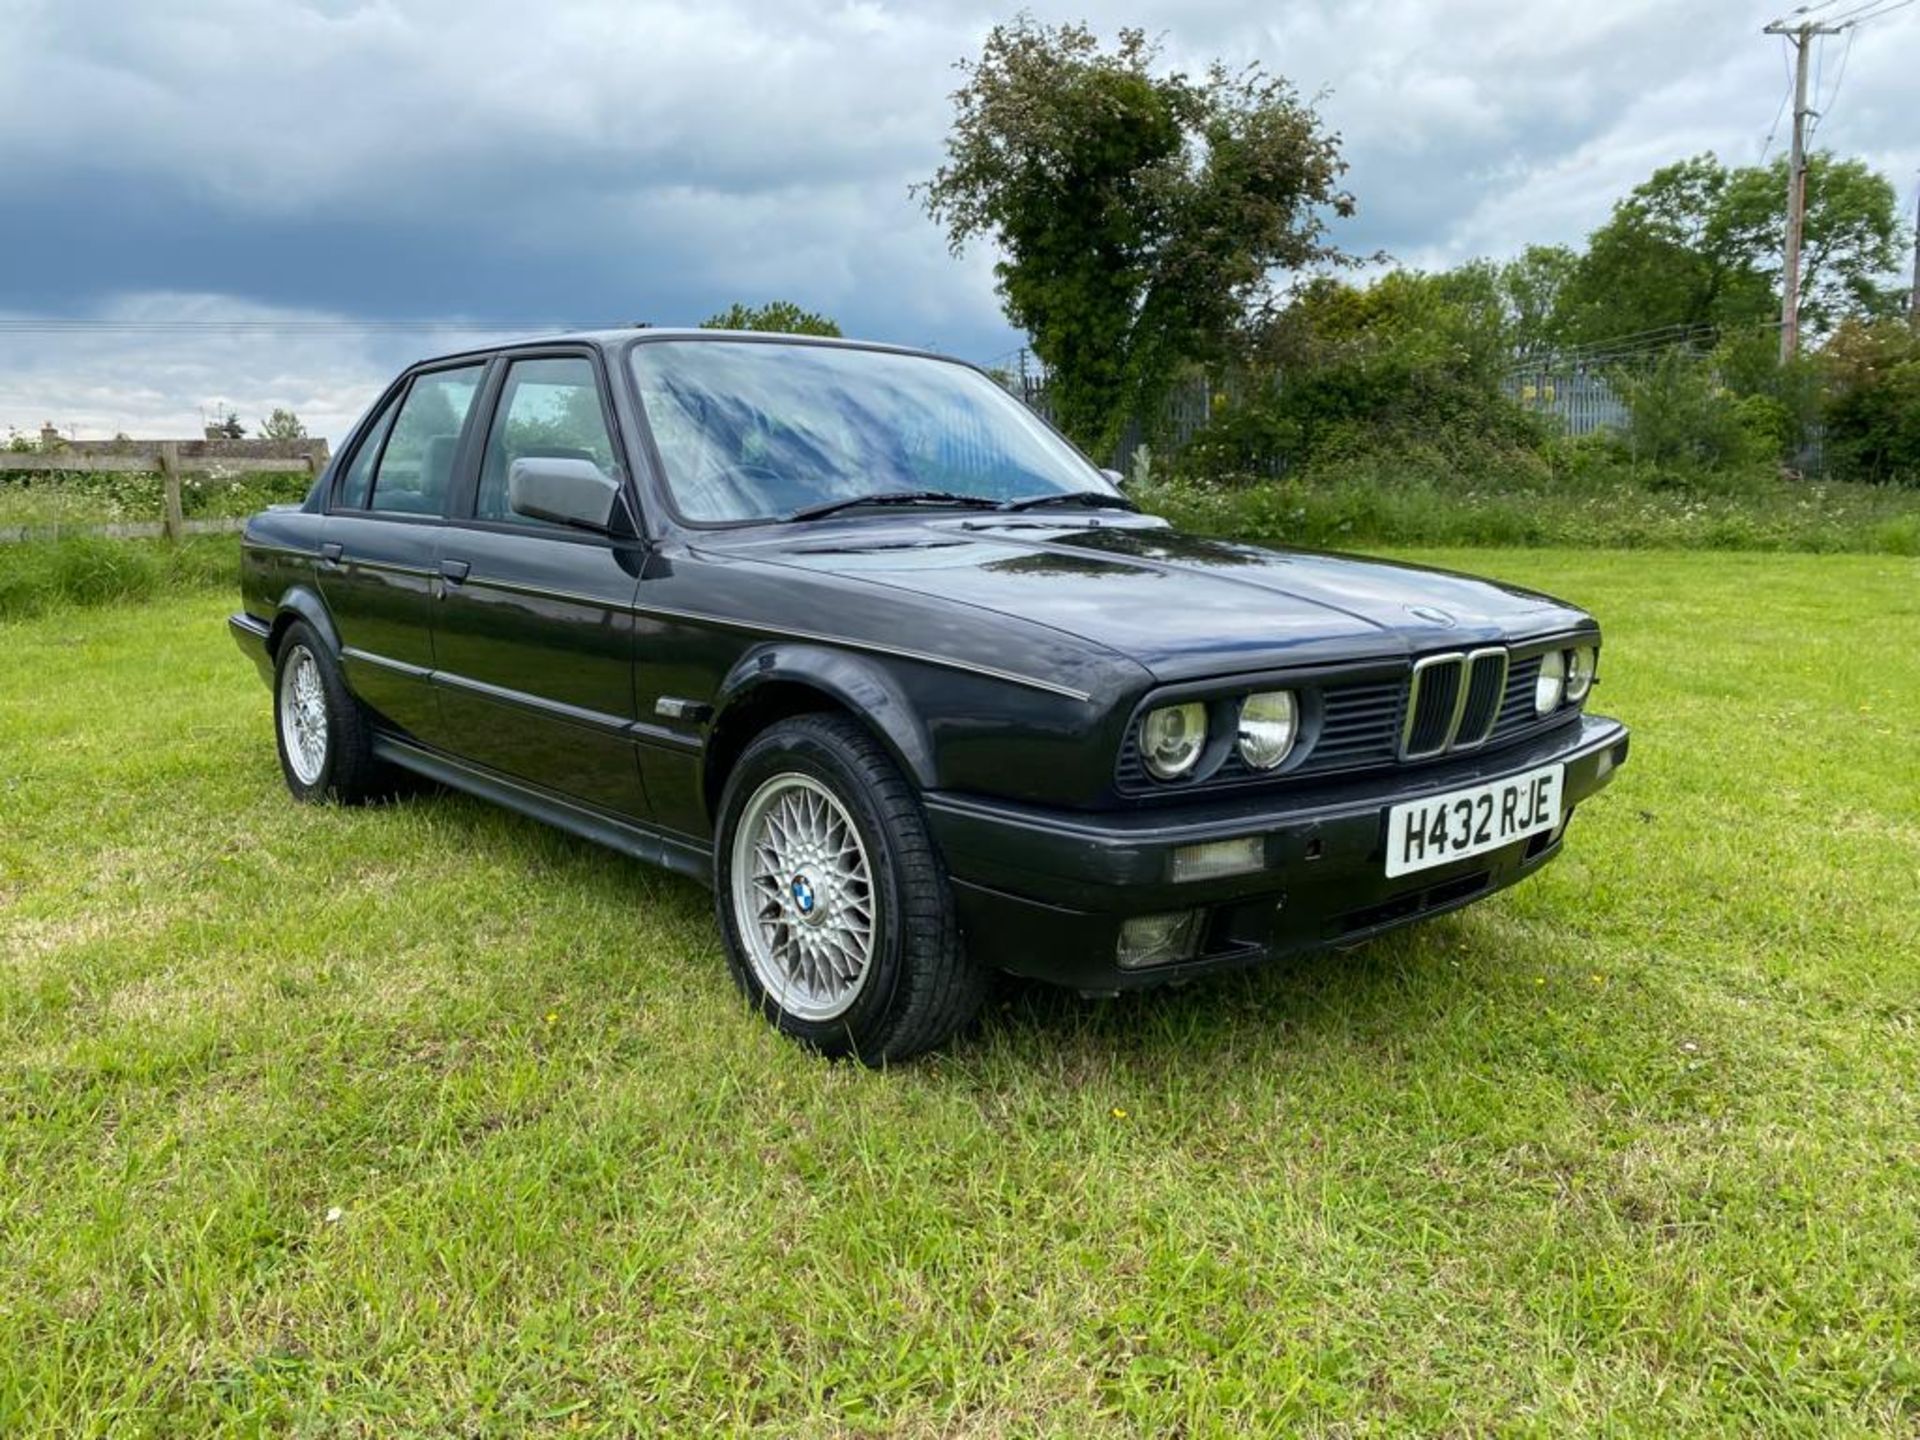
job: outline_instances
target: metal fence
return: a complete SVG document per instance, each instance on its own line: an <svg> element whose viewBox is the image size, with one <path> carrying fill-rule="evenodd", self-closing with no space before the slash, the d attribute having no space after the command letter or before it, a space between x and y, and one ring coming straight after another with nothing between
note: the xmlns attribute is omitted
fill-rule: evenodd
<svg viewBox="0 0 1920 1440"><path fill-rule="evenodd" d="M1581 368L1565 368L1541 365L1512 371L1504 379L1501 386L1506 396L1534 415L1553 418L1568 435L1581 436L1605 430L1624 429L1630 417L1624 400L1601 374Z"/></svg>
<svg viewBox="0 0 1920 1440"><path fill-rule="evenodd" d="M1178 380L1163 402L1157 424L1149 427L1137 415L1128 418L1110 456L1094 457L1114 469L1126 470L1136 452L1153 437L1154 442L1172 451L1181 448L1205 427L1215 411L1216 398L1223 402L1235 392L1231 386L1220 387L1202 374ZM1008 389L1050 423L1056 423L1045 373L1025 368L1007 378Z"/></svg>

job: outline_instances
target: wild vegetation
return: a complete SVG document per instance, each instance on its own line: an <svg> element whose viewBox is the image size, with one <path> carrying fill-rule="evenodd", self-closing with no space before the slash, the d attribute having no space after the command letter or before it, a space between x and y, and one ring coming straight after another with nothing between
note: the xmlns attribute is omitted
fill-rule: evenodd
<svg viewBox="0 0 1920 1440"><path fill-rule="evenodd" d="M1608 618L1598 703L1636 726L1633 764L1574 819L1571 851L1531 883L1468 911L1364 948L1117 1003L1011 988L952 1053L887 1074L819 1063L780 1039L735 999L701 890L482 804L436 793L361 811L290 804L272 757L268 693L223 633L231 596L198 594L0 626L0 1433L652 1434L1911 1434L1920 1424L1912 1319L1920 1310L1920 933L1910 895L1920 852L1910 719L1920 701L1916 622L1912 562L1856 557L1412 553L1565 594ZM1873 645L1833 646L1871 614Z"/></svg>
<svg viewBox="0 0 1920 1440"><path fill-rule="evenodd" d="M1189 518L1279 538L1464 539L1910 549L1920 501L1855 493L1851 486L1920 486L1920 345L1906 321L1901 269L1910 237L1889 181L1859 161L1820 152L1811 156L1800 294L1805 346L1791 363L1778 358L1787 162L1731 168L1709 153L1662 167L1621 199L1583 246L1530 245L1506 263L1476 261L1436 275L1394 269L1363 283L1342 278L1338 222L1365 201L1342 190L1339 143L1278 76L1211 69L1199 80L1166 68L1143 33L1123 30L1109 47L1085 27L1022 20L994 29L978 58L962 63L946 163L918 193L955 248L990 237L1003 254L996 271L1007 318L1031 336L1052 418L1091 453L1150 470L1162 496ZM1570 443L1552 417L1555 387L1589 376L1622 399L1627 415L1606 437ZM1211 403L1204 425L1174 424L1168 398L1205 380Z"/></svg>

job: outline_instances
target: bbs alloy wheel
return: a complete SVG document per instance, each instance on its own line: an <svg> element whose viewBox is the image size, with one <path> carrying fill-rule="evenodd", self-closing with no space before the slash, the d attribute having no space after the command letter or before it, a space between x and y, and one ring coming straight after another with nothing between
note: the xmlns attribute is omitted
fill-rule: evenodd
<svg viewBox="0 0 1920 1440"><path fill-rule="evenodd" d="M317 786L325 770L329 749L329 730L326 697L317 660L306 644L297 643L289 647L281 666L278 687L278 714L281 746L289 768L303 787Z"/></svg>
<svg viewBox="0 0 1920 1440"><path fill-rule="evenodd" d="M733 901L747 958L761 987L787 1012L809 1021L830 1021L845 1013L857 998L871 968L877 904L868 856L851 818L826 786L803 773L787 772L765 781L748 801L734 839L732 862Z"/></svg>
<svg viewBox="0 0 1920 1440"><path fill-rule="evenodd" d="M716 848L716 907L734 978L752 1002L782 1031L827 1054L855 1056L871 1065L901 1060L942 1043L975 1015L986 993L985 971L965 952L947 874L927 829L917 792L875 737L849 716L810 713L779 722L752 740L733 767L722 795Z"/></svg>
<svg viewBox="0 0 1920 1440"><path fill-rule="evenodd" d="M332 799L352 805L392 793L392 776L374 756L372 733L367 714L347 687L334 656L306 621L295 621L287 630L276 649L276 671L273 692L277 747L284 781L295 798L309 802Z"/></svg>

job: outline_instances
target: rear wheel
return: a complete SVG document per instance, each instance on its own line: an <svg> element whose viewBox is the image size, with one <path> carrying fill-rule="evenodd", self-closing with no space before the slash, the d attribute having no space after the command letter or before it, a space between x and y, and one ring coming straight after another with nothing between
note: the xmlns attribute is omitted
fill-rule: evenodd
<svg viewBox="0 0 1920 1440"><path fill-rule="evenodd" d="M276 653L275 687L275 729L282 772L290 792L298 799L309 803L330 799L354 805L386 793L385 769L372 753L372 734L364 709L348 690L337 662L308 623L295 621L283 637Z"/></svg>
<svg viewBox="0 0 1920 1440"><path fill-rule="evenodd" d="M780 1030L827 1054L855 1056L872 1065L903 1059L941 1044L975 1015L986 993L986 977L961 944L950 887L912 786L869 732L842 715L805 715L779 723L754 740L740 757L723 792L716 850L716 906L733 974L744 992Z"/></svg>

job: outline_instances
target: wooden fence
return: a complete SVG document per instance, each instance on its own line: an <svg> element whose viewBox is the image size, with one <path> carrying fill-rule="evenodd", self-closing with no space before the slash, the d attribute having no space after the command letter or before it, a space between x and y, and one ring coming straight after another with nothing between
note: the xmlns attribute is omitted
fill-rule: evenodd
<svg viewBox="0 0 1920 1440"><path fill-rule="evenodd" d="M112 473L159 474L163 481L164 515L156 527L128 524L98 527L115 534L158 533L176 541L191 530L209 528L205 522L188 522L184 515L181 487L182 474L304 473L316 478L330 459L328 441L316 438L293 441L253 440L124 440L65 443L54 449L18 452L0 451L0 478L9 474Z"/></svg>

